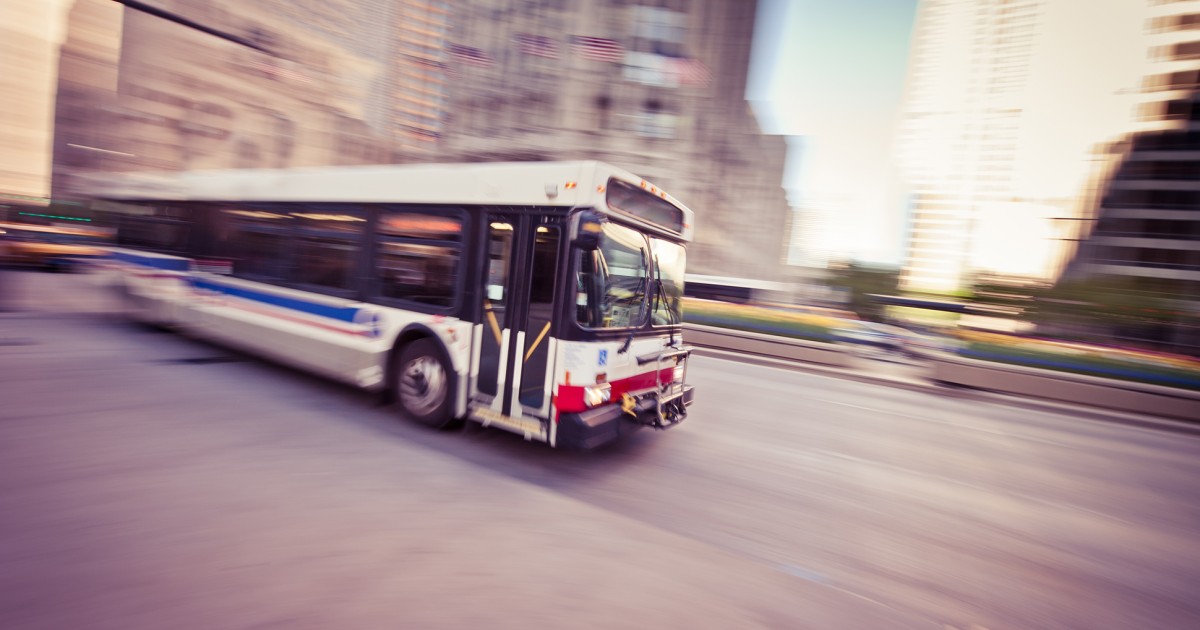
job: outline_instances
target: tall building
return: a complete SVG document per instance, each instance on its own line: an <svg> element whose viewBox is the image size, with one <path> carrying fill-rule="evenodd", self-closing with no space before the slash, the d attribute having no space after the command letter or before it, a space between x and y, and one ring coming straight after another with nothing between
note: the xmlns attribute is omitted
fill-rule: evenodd
<svg viewBox="0 0 1200 630"><path fill-rule="evenodd" d="M1189 102L1191 94L1200 87L1200 38L1195 30L1200 28L1200 2L1194 1L1146 0L1148 7L1146 24L1149 49L1147 70L1138 99L1137 122L1134 131L1149 132L1187 128L1191 118Z"/></svg>
<svg viewBox="0 0 1200 630"><path fill-rule="evenodd" d="M1136 81L1137 48L1129 44L1145 0L1113 0L1100 12L1094 3L1081 0L924 0L918 10L898 150L900 163L914 199L901 284L907 290L952 291L965 287L978 272L1050 280L1060 273L1087 207L1079 201L1086 195L1089 149L1127 130L1129 90Z"/></svg>
<svg viewBox="0 0 1200 630"><path fill-rule="evenodd" d="M1139 98L1138 115L1130 141L1123 143L1123 157L1102 187L1103 193L1091 237L1083 241L1067 272L1072 279L1115 277L1131 280L1139 292L1168 305L1175 317L1166 324L1127 326L1116 334L1138 341L1147 341L1192 354L1200 354L1200 31L1200 2L1167 2L1155 0L1150 3L1150 61Z"/></svg>
<svg viewBox="0 0 1200 630"><path fill-rule="evenodd" d="M0 0L0 63L4 71L0 76L0 220L24 207L44 207L50 194L53 121L59 46L65 30L66 7L59 1Z"/></svg>
<svg viewBox="0 0 1200 630"><path fill-rule="evenodd" d="M449 58L451 115L437 157L448 160L564 159L592 158L607 161L657 182L696 211L696 241L689 255L689 269L699 274L778 280L783 268L789 211L781 181L787 149L782 137L763 136L744 97L756 6L752 0L673 0L650 2L623 0L585 0L537 3L536 9L505 0L466 0L453 4Z"/></svg>
<svg viewBox="0 0 1200 630"><path fill-rule="evenodd" d="M397 49L392 58L396 74L390 113L390 131L403 155L412 159L435 152L444 129L448 112L447 42L450 30L450 3L442 0L405 0L397 7L396 31Z"/></svg>

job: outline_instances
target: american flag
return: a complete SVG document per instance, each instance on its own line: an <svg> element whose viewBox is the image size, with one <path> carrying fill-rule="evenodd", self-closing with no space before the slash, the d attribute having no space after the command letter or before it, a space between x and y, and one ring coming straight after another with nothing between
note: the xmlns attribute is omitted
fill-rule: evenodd
<svg viewBox="0 0 1200 630"><path fill-rule="evenodd" d="M485 51L477 48L454 44L448 45L448 51L453 58L465 64L483 67L488 67L493 66L494 62L490 55Z"/></svg>
<svg viewBox="0 0 1200 630"><path fill-rule="evenodd" d="M712 79L712 74L705 64L696 59L684 58L680 58L673 61L674 71L678 75L678 80L681 85L708 86Z"/></svg>
<svg viewBox="0 0 1200 630"><path fill-rule="evenodd" d="M264 60L255 60L251 61L251 66L260 72L265 76L277 80L288 80L306 84L311 82L311 78L300 72L294 69L295 64L288 63L276 59Z"/></svg>
<svg viewBox="0 0 1200 630"><path fill-rule="evenodd" d="M624 55L623 46L615 40L603 38L584 36L571 36L571 43L572 49L575 55L587 59L606 62L618 62L622 60Z"/></svg>
<svg viewBox="0 0 1200 630"><path fill-rule="evenodd" d="M559 50L558 43L554 40L548 37L523 33L514 35L514 42L519 50L524 54L553 59L559 58Z"/></svg>

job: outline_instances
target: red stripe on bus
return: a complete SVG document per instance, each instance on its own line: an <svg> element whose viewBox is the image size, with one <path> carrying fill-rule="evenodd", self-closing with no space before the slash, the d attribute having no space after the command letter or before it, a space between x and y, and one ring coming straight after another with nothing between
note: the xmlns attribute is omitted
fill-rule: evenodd
<svg viewBox="0 0 1200 630"><path fill-rule="evenodd" d="M610 404L619 403L622 395L628 392L652 388L656 386L655 371L651 371L624 378L611 381L611 393ZM584 403L584 386L560 384L557 390L557 408L560 413L572 413L584 411L590 408ZM671 382L674 374L674 366L660 370L660 379L665 383Z"/></svg>

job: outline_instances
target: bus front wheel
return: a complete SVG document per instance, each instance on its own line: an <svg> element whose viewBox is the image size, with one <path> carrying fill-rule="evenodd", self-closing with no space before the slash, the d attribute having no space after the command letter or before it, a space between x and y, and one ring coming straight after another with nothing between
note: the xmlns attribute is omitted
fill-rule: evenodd
<svg viewBox="0 0 1200 630"><path fill-rule="evenodd" d="M451 412L451 374L434 341L427 339L418 339L404 346L399 355L395 387L400 406L408 417L422 424L438 429L447 427L453 420Z"/></svg>

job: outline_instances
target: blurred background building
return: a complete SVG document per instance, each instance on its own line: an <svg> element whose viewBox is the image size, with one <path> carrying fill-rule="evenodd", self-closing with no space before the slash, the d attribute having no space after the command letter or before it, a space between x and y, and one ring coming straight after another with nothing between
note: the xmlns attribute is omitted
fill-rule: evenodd
<svg viewBox="0 0 1200 630"><path fill-rule="evenodd" d="M690 273L778 280L783 269L789 211L782 184L786 146L782 137L763 135L744 98L757 3L750 1L715 0L526 2L503 0L469 0L455 3L449 64L455 75L450 92L452 112L438 157L451 160L562 159L593 157L615 164L657 182L697 211L697 238L689 254Z"/></svg>
<svg viewBox="0 0 1200 630"><path fill-rule="evenodd" d="M1077 0L924 0L919 7L913 40L897 160L907 176L914 200L901 279L903 289L947 294L965 289L977 273L1009 275L1051 281L1061 273L1089 213L1088 175L1093 165L1085 159L1088 147L1110 140L1128 130L1128 110L1134 91L1136 60L1123 50L1137 34L1144 7L1140 1L1118 3L1101 10L1094 3Z"/></svg>
<svg viewBox="0 0 1200 630"><path fill-rule="evenodd" d="M5 70L0 75L0 220L16 215L21 209L45 208L49 199L53 130L53 117L59 49L64 29L61 3L49 1L0 0L0 66Z"/></svg>
<svg viewBox="0 0 1200 630"><path fill-rule="evenodd" d="M1126 300L1140 310L1140 316L1110 323L1109 335L1200 355L1200 197L1200 70L1200 2L1168 3L1158 0L1150 3L1148 68L1138 98L1136 132L1120 145L1120 162L1102 185L1103 194L1090 236L1082 242L1066 276L1068 281L1126 294Z"/></svg>
<svg viewBox="0 0 1200 630"><path fill-rule="evenodd" d="M66 200L79 193L75 175L99 172L271 167L401 162L602 159L655 181L697 211L697 238L688 260L693 273L779 280L783 272L789 211L782 184L786 148L783 138L764 135L744 98L757 3L743 0L458 0L76 0L65 3L67 36L61 53L54 148L54 196Z"/></svg>

